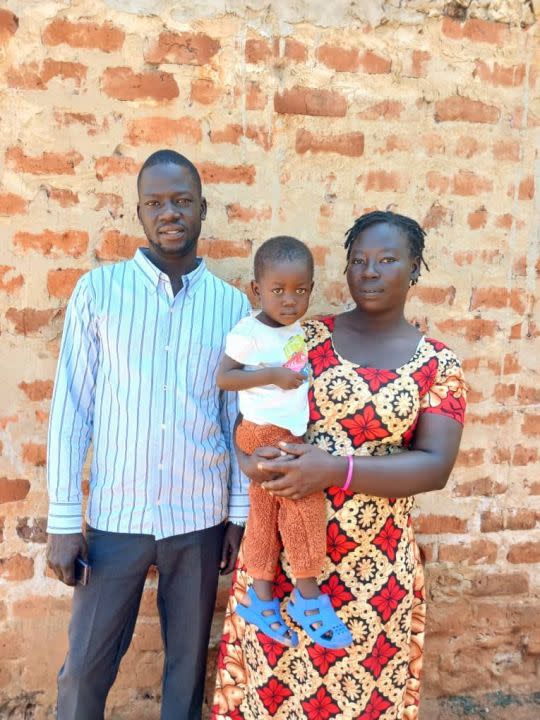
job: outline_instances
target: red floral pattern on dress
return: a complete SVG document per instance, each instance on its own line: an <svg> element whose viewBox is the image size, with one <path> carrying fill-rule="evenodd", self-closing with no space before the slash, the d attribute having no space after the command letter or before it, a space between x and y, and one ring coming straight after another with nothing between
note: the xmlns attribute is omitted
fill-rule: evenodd
<svg viewBox="0 0 540 720"><path fill-rule="evenodd" d="M392 515L390 515L387 519L379 534L372 540L373 544L379 548L389 559L393 563L396 557L396 550L402 535L402 529L395 525Z"/></svg>
<svg viewBox="0 0 540 720"><path fill-rule="evenodd" d="M334 521L328 524L327 529L327 553L334 563L339 563L342 558L355 548L357 547L357 543L355 542L343 532L342 533L338 523Z"/></svg>
<svg viewBox="0 0 540 720"><path fill-rule="evenodd" d="M273 586L273 595L280 600L291 592L294 587L293 583L290 580L284 573L282 568L278 566L274 579Z"/></svg>
<svg viewBox="0 0 540 720"><path fill-rule="evenodd" d="M447 416L462 424L464 423L464 419L466 404L465 397L462 395L457 397L449 393L446 397L442 399L438 405L425 408L422 412L429 414L429 413Z"/></svg>
<svg viewBox="0 0 540 720"><path fill-rule="evenodd" d="M346 500L352 496L353 492L348 490L344 491L341 487L337 486L333 486L328 488L326 492L327 496L330 500L334 509L338 510L342 507Z"/></svg>
<svg viewBox="0 0 540 720"><path fill-rule="evenodd" d="M310 388L308 392L309 414L309 421L312 423L322 419L323 417L320 412L315 400L313 388Z"/></svg>
<svg viewBox="0 0 540 720"><path fill-rule="evenodd" d="M386 634L382 631L377 638L370 654L361 664L372 673L377 680L382 673L383 669L398 651L398 647L390 642Z"/></svg>
<svg viewBox="0 0 540 720"><path fill-rule="evenodd" d="M334 609L338 609L343 605L353 599L353 596L345 585L341 582L338 573L334 573L329 576L328 580L320 586L321 591L329 596Z"/></svg>
<svg viewBox="0 0 540 720"><path fill-rule="evenodd" d="M392 703L385 697L375 689L372 693L368 702L363 712L359 717L358 720L378 720L385 711L392 706Z"/></svg>
<svg viewBox="0 0 540 720"><path fill-rule="evenodd" d="M308 352L309 361L312 367L314 377L321 375L321 373L331 367L339 365L339 361L334 352L330 338Z"/></svg>
<svg viewBox="0 0 540 720"><path fill-rule="evenodd" d="M378 613L384 622L387 622L397 609L402 600L407 594L406 590L402 587L396 579L396 575L391 574L388 581L381 589L381 590L368 601Z"/></svg>
<svg viewBox="0 0 540 720"><path fill-rule="evenodd" d="M378 392L382 386L398 378L398 374L391 370L374 368L366 368L358 367L354 370L368 383L369 389L373 392Z"/></svg>
<svg viewBox="0 0 540 720"><path fill-rule="evenodd" d="M381 419L377 415L373 404L367 404L362 411L357 413L352 417L338 421L342 427L347 430L350 437L355 448L359 447L368 441L379 440L389 436L391 434L382 423Z"/></svg>
<svg viewBox="0 0 540 720"><path fill-rule="evenodd" d="M443 350L447 349L447 346L443 343L437 340L430 338L426 338L426 341L430 343L432 345L436 352L439 352Z"/></svg>
<svg viewBox="0 0 540 720"><path fill-rule="evenodd" d="M261 631L257 631L256 633L258 640L271 668L274 668L277 664L280 658L286 650L286 646L269 637Z"/></svg>
<svg viewBox="0 0 540 720"><path fill-rule="evenodd" d="M273 677L263 686L256 689L268 713L273 716L279 709L285 700L293 694L291 690L283 683Z"/></svg>
<svg viewBox="0 0 540 720"><path fill-rule="evenodd" d="M302 703L302 707L306 714L307 720L328 720L333 717L339 712L339 708L333 700L325 688L321 686L317 691L314 696Z"/></svg>
<svg viewBox="0 0 540 720"><path fill-rule="evenodd" d="M420 397L423 397L436 380L438 367L438 361L436 357L432 357L418 370L412 374L412 377L419 387Z"/></svg>
<svg viewBox="0 0 540 720"><path fill-rule="evenodd" d="M331 649L323 647L320 645L316 644L310 646L307 648L309 656L315 668L320 672L321 676L325 676L332 665L334 665L337 660L346 656L348 652L344 649Z"/></svg>

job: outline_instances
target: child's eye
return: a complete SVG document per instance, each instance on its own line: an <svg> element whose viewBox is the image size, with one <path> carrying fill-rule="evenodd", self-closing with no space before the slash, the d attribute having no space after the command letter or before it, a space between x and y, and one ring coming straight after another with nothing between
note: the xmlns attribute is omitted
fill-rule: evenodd
<svg viewBox="0 0 540 720"><path fill-rule="evenodd" d="M281 288L274 288L272 291L272 293L276 295L280 295L283 293L283 289Z"/></svg>
<svg viewBox="0 0 540 720"><path fill-rule="evenodd" d="M304 295L307 292L305 288L300 288L296 290L296 293L300 295Z"/></svg>

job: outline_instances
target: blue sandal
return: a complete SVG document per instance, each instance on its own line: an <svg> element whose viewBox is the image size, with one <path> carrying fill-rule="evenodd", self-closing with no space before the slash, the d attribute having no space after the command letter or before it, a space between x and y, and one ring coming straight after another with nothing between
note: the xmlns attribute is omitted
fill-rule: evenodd
<svg viewBox="0 0 540 720"><path fill-rule="evenodd" d="M246 593L250 600L250 605L246 606L239 602L237 603L236 612L246 621L254 625L265 634L279 643L286 646L295 647L298 645L298 638L297 633L286 625L280 613L279 599L275 598L270 601L263 601L257 595L253 587L250 587ZM290 645L284 641L287 637L290 641ZM272 625L278 625L278 627L272 627Z"/></svg>
<svg viewBox="0 0 540 720"><path fill-rule="evenodd" d="M287 613L307 634L313 641L325 648L334 649L344 648L352 644L353 639L349 630L336 614L328 595L322 593L319 597L312 599L304 598L296 587L291 596L287 608Z"/></svg>

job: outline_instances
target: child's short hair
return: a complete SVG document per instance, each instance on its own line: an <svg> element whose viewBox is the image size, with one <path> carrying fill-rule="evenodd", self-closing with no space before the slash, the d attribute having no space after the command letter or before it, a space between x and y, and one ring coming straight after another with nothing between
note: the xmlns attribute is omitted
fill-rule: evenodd
<svg viewBox="0 0 540 720"><path fill-rule="evenodd" d="M273 237L264 242L256 251L254 259L254 276L256 281L259 281L268 266L277 263L287 261L301 261L305 262L312 278L314 273L314 261L313 256L309 248L301 241L294 237L283 235Z"/></svg>

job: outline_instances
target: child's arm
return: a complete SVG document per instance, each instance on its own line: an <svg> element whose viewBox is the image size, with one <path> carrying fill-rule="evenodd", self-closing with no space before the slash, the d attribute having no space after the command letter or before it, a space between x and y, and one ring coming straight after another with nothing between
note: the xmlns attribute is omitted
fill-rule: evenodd
<svg viewBox="0 0 540 720"><path fill-rule="evenodd" d="M300 387L303 382L307 381L306 376L302 374L283 367L273 367L250 371L245 370L243 365L224 354L219 367L216 381L218 386L221 390L234 391L244 390L265 385L275 385L283 389L294 389Z"/></svg>

